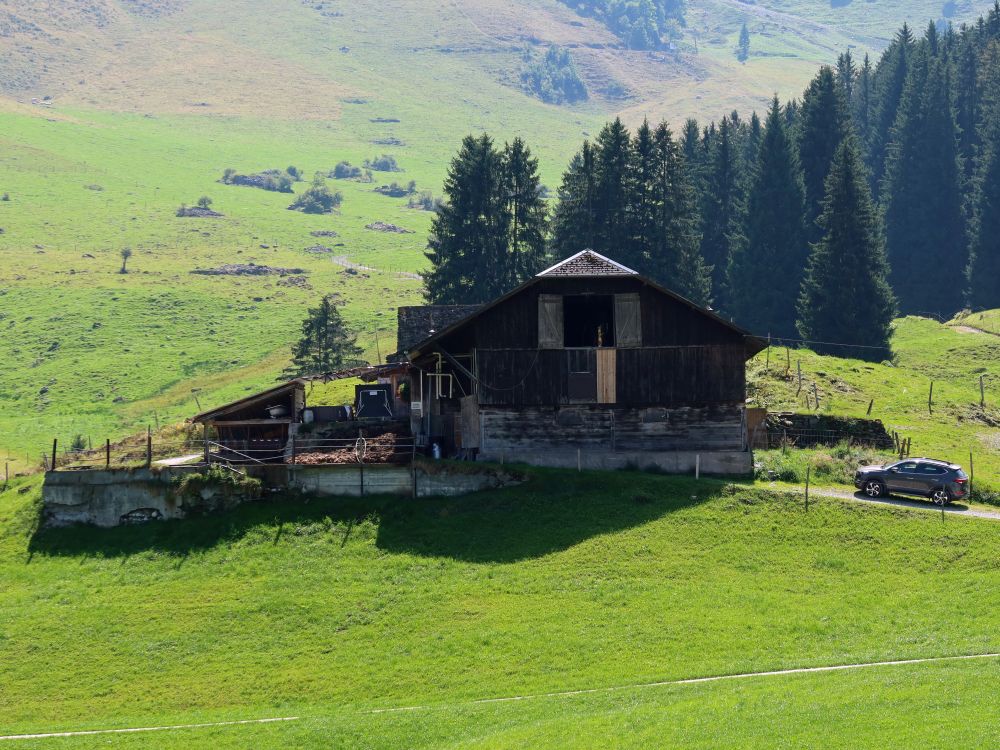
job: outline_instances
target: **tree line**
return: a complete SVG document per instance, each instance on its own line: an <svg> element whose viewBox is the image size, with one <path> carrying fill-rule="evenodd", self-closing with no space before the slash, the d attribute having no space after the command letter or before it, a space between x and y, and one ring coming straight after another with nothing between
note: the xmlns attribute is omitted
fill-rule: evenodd
<svg viewBox="0 0 1000 750"><path fill-rule="evenodd" d="M704 126L690 119L676 136L666 125L641 125L633 135L619 120L607 124L592 142L586 140L565 171L551 213L538 182L537 163L520 139L500 149L488 136L466 138L448 173L444 204L432 227L426 295L431 302L482 302L502 293L552 261L592 247L702 304L709 305L761 336L859 345L850 355L885 358L892 318L899 313L949 317L964 306L980 309L1000 307L1000 3L974 25L941 31L932 23L919 40L905 24L877 62L841 54L835 66L823 66L799 99L783 103L775 97L764 119L733 113ZM817 350L845 352L819 343Z"/></svg>

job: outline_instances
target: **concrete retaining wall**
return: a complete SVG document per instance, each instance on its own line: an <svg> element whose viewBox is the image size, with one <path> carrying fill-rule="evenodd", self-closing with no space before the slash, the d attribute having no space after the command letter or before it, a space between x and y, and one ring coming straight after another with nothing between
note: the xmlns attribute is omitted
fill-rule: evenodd
<svg viewBox="0 0 1000 750"><path fill-rule="evenodd" d="M365 495L390 494L412 496L415 492L418 497L443 496L455 496L504 486L516 483L516 479L506 473L486 470L463 472L450 471L446 468L431 471L417 467L414 473L409 467L340 465L336 466L289 466L289 486L319 495L355 497Z"/></svg>
<svg viewBox="0 0 1000 750"><path fill-rule="evenodd" d="M712 451L708 452L686 451L618 451L581 449L578 456L577 450L561 450L531 451L515 450L481 453L480 459L486 461L515 463L562 468L577 468L578 464L584 469L616 470L631 466L641 469L654 468L672 474L694 474L696 463L700 463L700 473L707 475L732 476L746 476L753 473L753 454L749 451Z"/></svg>
<svg viewBox="0 0 1000 750"><path fill-rule="evenodd" d="M185 510L171 492L171 482L174 478L203 470L199 467L178 466L157 470L135 469L48 472L43 489L44 523L50 526L63 526L79 523L110 527L125 523L130 513L136 521L184 518ZM445 466L412 469L404 466L382 466L333 465L329 466L289 466L261 477L268 486L297 489L319 495L352 497L382 494L413 496L415 483L417 496L454 496L514 484L520 480L507 472L484 469L479 472L470 466L468 471L450 470ZM210 487L201 492L206 501L212 496Z"/></svg>
<svg viewBox="0 0 1000 750"><path fill-rule="evenodd" d="M196 467L172 467L154 471L147 469L129 469L82 471L59 471L46 473L43 491L45 524L55 526L83 523L106 527L120 525L123 516L134 511L148 509L154 518L156 511L162 519L182 518L184 513L177 500L171 495L170 486L172 478L196 471Z"/></svg>

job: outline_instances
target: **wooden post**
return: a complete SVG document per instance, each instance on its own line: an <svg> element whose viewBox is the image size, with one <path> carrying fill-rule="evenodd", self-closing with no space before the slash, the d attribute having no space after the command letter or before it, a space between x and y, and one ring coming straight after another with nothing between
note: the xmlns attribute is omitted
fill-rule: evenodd
<svg viewBox="0 0 1000 750"><path fill-rule="evenodd" d="M210 465L210 452L208 436L208 427L207 423L203 423L203 442L204 462L206 465Z"/></svg>
<svg viewBox="0 0 1000 750"><path fill-rule="evenodd" d="M53 442L52 451L51 469L53 472L56 468L57 454L57 438L54 438Z"/></svg>
<svg viewBox="0 0 1000 750"><path fill-rule="evenodd" d="M969 476L969 499L971 500L972 493L973 489L974 479L974 472L973 453L970 449L970 458L969 463L970 467Z"/></svg>
<svg viewBox="0 0 1000 750"><path fill-rule="evenodd" d="M771 345L771 335L769 331L767 341L766 360L765 373L769 372L770 351Z"/></svg>
<svg viewBox="0 0 1000 750"><path fill-rule="evenodd" d="M813 384L813 394L815 405L816 410L818 411L820 407L820 401L818 396L818 392L816 383L814 380Z"/></svg>
<svg viewBox="0 0 1000 750"><path fill-rule="evenodd" d="M805 493L805 510L808 511L809 505L809 490L811 474L811 467L807 466L806 476Z"/></svg>
<svg viewBox="0 0 1000 750"><path fill-rule="evenodd" d="M106 451L106 468L110 469L111 461L111 443L109 437L106 440L105 453Z"/></svg>
<svg viewBox="0 0 1000 750"><path fill-rule="evenodd" d="M980 403L981 407L985 407L984 379L984 375L980 373L979 379L979 383L981 398Z"/></svg>
<svg viewBox="0 0 1000 750"><path fill-rule="evenodd" d="M582 472L582 459L581 450L579 447L577 450L577 456L578 472Z"/></svg>
<svg viewBox="0 0 1000 750"><path fill-rule="evenodd" d="M700 479L700 454L696 454L695 477L696 480Z"/></svg>
<svg viewBox="0 0 1000 750"><path fill-rule="evenodd" d="M151 428L147 425L147 434L146 457L146 468L150 468L152 461L152 445Z"/></svg>
<svg viewBox="0 0 1000 750"><path fill-rule="evenodd" d="M870 417L872 410L874 402L874 399L871 399L869 405L867 409L866 415Z"/></svg>
<svg viewBox="0 0 1000 750"><path fill-rule="evenodd" d="M790 373L790 348L786 347L786 368L784 377L787 378Z"/></svg>
<svg viewBox="0 0 1000 750"><path fill-rule="evenodd" d="M297 453L296 448L296 435L293 434L291 438L291 461L292 465L296 465L296 457Z"/></svg>
<svg viewBox="0 0 1000 750"><path fill-rule="evenodd" d="M933 379L930 383L930 386L928 400L928 410L929 414L932 414L932 403L933 395L934 383Z"/></svg>
<svg viewBox="0 0 1000 750"><path fill-rule="evenodd" d="M787 455L787 430L783 427L782 440L782 455Z"/></svg>
<svg viewBox="0 0 1000 750"><path fill-rule="evenodd" d="M801 364L801 360L797 360L798 389L796 395L800 393L802 389L802 381Z"/></svg>
<svg viewBox="0 0 1000 750"><path fill-rule="evenodd" d="M7 487L9 483L9 462L5 461L5 476L4 487Z"/></svg>

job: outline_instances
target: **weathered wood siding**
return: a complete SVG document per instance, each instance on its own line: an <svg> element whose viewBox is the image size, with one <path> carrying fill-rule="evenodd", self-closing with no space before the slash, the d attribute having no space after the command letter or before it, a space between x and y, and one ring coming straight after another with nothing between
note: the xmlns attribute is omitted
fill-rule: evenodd
<svg viewBox="0 0 1000 750"><path fill-rule="evenodd" d="M665 406L741 402L745 397L745 373L742 346L724 346L618 349L615 354L614 398L598 402L637 406ZM480 405L537 406L566 404L570 401L567 393L568 371L566 350L500 349L478 349L476 353L476 370L480 379L478 391Z"/></svg>
<svg viewBox="0 0 1000 750"><path fill-rule="evenodd" d="M481 450L492 455L550 451L583 450L604 450L614 452L665 451L740 451L745 447L742 409L739 403L699 408L639 409L590 407L567 407L560 409L521 408L517 409L482 409L480 415L483 437Z"/></svg>

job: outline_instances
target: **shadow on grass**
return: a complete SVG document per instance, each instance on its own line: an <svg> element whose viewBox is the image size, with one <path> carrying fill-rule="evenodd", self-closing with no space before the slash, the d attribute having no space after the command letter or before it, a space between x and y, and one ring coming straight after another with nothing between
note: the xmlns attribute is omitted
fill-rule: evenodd
<svg viewBox="0 0 1000 750"><path fill-rule="evenodd" d="M726 483L714 480L659 476L635 472L578 472L530 469L523 485L458 497L413 499L396 497L328 498L287 496L248 504L222 515L107 529L85 526L36 530L29 543L29 554L107 558L154 552L177 557L179 566L190 553L238 542L249 534L266 536L267 544L293 544L288 529L313 522L331 522L342 527L346 546L354 525L364 519L377 524L376 546L385 552L457 559L472 562L510 562L547 555L573 546L589 538L645 524L664 515L703 502L720 494Z"/></svg>

